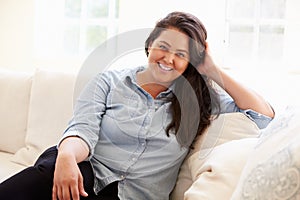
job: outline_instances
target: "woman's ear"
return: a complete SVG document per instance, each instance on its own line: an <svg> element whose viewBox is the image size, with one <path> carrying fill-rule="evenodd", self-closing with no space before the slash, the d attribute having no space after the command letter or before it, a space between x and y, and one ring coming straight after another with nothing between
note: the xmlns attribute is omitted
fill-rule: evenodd
<svg viewBox="0 0 300 200"><path fill-rule="evenodd" d="M209 50L209 47L208 42L205 42L205 47L204 45L205 49L205 50Z"/></svg>
<svg viewBox="0 0 300 200"><path fill-rule="evenodd" d="M152 47L152 43L149 43L148 48L148 54L149 52Z"/></svg>
<svg viewBox="0 0 300 200"><path fill-rule="evenodd" d="M148 57L150 49L151 49L152 43L149 43L148 47L146 49L146 53L147 57Z"/></svg>

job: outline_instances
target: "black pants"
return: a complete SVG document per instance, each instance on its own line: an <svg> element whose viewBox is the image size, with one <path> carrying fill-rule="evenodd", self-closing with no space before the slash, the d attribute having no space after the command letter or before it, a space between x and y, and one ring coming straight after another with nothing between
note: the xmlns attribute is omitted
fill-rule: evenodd
<svg viewBox="0 0 300 200"><path fill-rule="evenodd" d="M0 199L7 200L52 200L52 193L53 179L56 159L57 155L57 151L56 147L51 147L44 152L38 159L34 165L25 169L17 174L11 177L0 184ZM93 189L94 181L94 177L91 166L89 162L82 162L78 164L84 179L84 187L89 196L79 198L82 200L118 200L118 195L117 181L109 185L102 190L95 196Z"/></svg>

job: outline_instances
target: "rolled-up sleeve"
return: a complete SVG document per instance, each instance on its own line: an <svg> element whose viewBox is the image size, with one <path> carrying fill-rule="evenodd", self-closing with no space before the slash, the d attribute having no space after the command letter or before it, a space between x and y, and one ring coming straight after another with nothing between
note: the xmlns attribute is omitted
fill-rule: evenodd
<svg viewBox="0 0 300 200"><path fill-rule="evenodd" d="M74 110L73 116L68 125L65 131L63 136L57 145L59 145L61 141L68 137L72 136L76 136L81 138L86 142L88 146L90 151L91 156L94 152L94 148L98 140L99 136L100 126L103 114L105 113L106 107L106 98L109 91L110 84L107 77L105 75L107 74L99 74L89 82L83 90L77 100Z"/></svg>
<svg viewBox="0 0 300 200"><path fill-rule="evenodd" d="M222 113L226 113L239 112L243 113L250 119L255 122L258 127L258 128L262 129L267 127L267 126L272 120L272 118L270 117L257 112L251 109L248 109L244 110L239 108L231 97L225 92L221 92L220 95L220 108L221 108L220 112Z"/></svg>

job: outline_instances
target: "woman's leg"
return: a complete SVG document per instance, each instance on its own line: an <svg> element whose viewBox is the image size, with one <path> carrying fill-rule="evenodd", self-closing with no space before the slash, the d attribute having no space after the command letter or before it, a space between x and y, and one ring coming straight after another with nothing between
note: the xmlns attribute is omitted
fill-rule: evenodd
<svg viewBox="0 0 300 200"><path fill-rule="evenodd" d="M33 167L29 167L18 173L0 184L0 195L1 199L14 200L51 200L52 192L53 179L53 175L55 163L57 152L56 147L51 147L44 152L39 158L36 163Z"/></svg>
<svg viewBox="0 0 300 200"><path fill-rule="evenodd" d="M88 197L82 197L79 199L84 200L119 200L118 195L118 182L114 182L110 184L103 189L97 194L96 196L93 190L94 186L94 177L91 165L90 166L90 162L81 162L83 163L79 163L79 167L83 177L84 177L84 187L87 193L88 193Z"/></svg>
<svg viewBox="0 0 300 200"><path fill-rule="evenodd" d="M51 200L52 196L53 178L57 153L56 147L51 147L44 152L37 160L33 167L29 167L20 172L6 180L0 184L0 199L11 200ZM100 192L99 195L95 195L93 189L94 181L94 177L92 169L90 162L82 162L78 165L82 174L84 182L84 187L89 196L85 198L81 197L82 200L118 200L118 190L116 182L109 185Z"/></svg>

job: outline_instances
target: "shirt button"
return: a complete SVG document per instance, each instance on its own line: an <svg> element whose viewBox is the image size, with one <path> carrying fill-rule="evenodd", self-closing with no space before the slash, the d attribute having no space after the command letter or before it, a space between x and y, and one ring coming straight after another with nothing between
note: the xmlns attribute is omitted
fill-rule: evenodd
<svg viewBox="0 0 300 200"><path fill-rule="evenodd" d="M124 177L126 176L122 175L120 176L121 180L124 180L126 178Z"/></svg>
<svg viewBox="0 0 300 200"><path fill-rule="evenodd" d="M136 158L132 158L132 161L136 161Z"/></svg>
<svg viewBox="0 0 300 200"><path fill-rule="evenodd" d="M141 143L142 146L146 146L145 145L144 141L143 143Z"/></svg>

